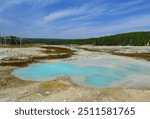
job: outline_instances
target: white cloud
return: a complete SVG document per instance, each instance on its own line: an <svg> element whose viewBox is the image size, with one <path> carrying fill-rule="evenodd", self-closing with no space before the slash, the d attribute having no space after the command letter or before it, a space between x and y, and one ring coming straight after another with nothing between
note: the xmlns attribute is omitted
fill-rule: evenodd
<svg viewBox="0 0 150 119"><path fill-rule="evenodd" d="M62 18L71 16L78 15L82 14L87 11L88 7L86 4L85 6L79 7L70 8L70 9L61 10L51 13L48 15L44 17L44 21L53 21L57 19L61 19Z"/></svg>
<svg viewBox="0 0 150 119"><path fill-rule="evenodd" d="M144 0L131 0L133 1L128 1L125 3L120 3L119 6L130 6L142 3Z"/></svg>
<svg viewBox="0 0 150 119"><path fill-rule="evenodd" d="M58 38L56 37L69 38L77 38L94 37L102 35L110 34L115 33L126 32L134 30L144 30L148 29L148 26L150 28L148 25L150 20L150 15L143 16L136 16L133 14L123 16L125 14L134 12L146 9L150 7L150 5L145 2L143 5L144 0L137 0L127 1L120 3L114 1L110 2L107 1L109 0L101 0L103 1L95 0L89 1L88 3L80 4L74 4L63 9L59 8L56 8L56 11L50 13L49 11L45 11L45 9L41 9L41 11L37 10L39 8L57 3L64 0L4 0L0 0L0 13L6 11L4 10L9 9L14 5L19 5L25 2L32 7L32 8L30 12L32 12L36 14L33 19L32 17L27 19L25 19L25 22L22 22L27 24L30 21L31 26L27 25L22 26L17 24L16 23L14 29L19 27L26 36L35 37L53 37ZM0 20L0 24L10 24L11 18L6 18L5 20L1 18ZM18 14L17 16L16 14L17 19L13 18L12 22L13 21L21 23L21 21ZM49 7L50 10L54 10L53 5L51 9L51 7ZM130 15L134 15L135 17L131 17ZM16 30L15 30L13 31L20 32ZM118 16L122 15L122 17ZM23 30L25 31L27 32L23 32ZM126 18L129 17L131 18Z"/></svg>
<svg viewBox="0 0 150 119"><path fill-rule="evenodd" d="M96 26L90 25L92 26L87 26L79 27L81 26L75 27L73 26L72 28L68 29L67 29L63 31L58 35L56 35L60 37L71 38L82 38L97 37L103 35L107 35L117 33L133 31L148 30L147 26L150 30L150 25L148 25L150 20L150 15L145 15L143 16L139 16L127 18L123 20L113 22L112 24L107 25L103 26L99 25L100 26Z"/></svg>
<svg viewBox="0 0 150 119"><path fill-rule="evenodd" d="M52 13L47 16L44 17L44 21L51 21L65 17L74 15L75 13L76 15L76 9L67 9L69 10L65 10Z"/></svg>
<svg viewBox="0 0 150 119"><path fill-rule="evenodd" d="M90 4L86 4L79 7L76 7L67 9L61 10L54 12L50 13L46 16L44 16L44 18L39 22L37 23L42 24L44 24L48 22L57 20L67 17L71 17L70 20L75 20L86 19L91 17L98 16L105 13L102 13L106 10L105 7L104 7L101 5L94 6ZM69 20L68 18L67 20Z"/></svg>
<svg viewBox="0 0 150 119"><path fill-rule="evenodd" d="M146 6L141 5L141 7L134 7L134 5L140 4L144 1L142 0L132 0L134 1L129 1L122 3L114 4L113 2L113 5L109 4L109 2L104 1L97 3L96 1L96 4L94 3L91 4L87 3L81 6L72 8L66 9L61 10L50 13L41 20L37 22L37 24L42 25L44 24L45 25L46 23L61 19L67 17L71 17L66 20L88 20L96 18L94 17L99 17L103 15L115 15L124 14L137 11L146 8L144 7L149 7L150 5L146 5Z"/></svg>
<svg viewBox="0 0 150 119"><path fill-rule="evenodd" d="M115 6L110 7L109 11L108 9L108 14L113 15L121 15L130 13L134 12L147 8L149 8L150 6L149 4L143 4L144 0L134 0L132 1L128 1L124 3L125 2L118 4L113 5ZM140 5L140 7L137 7L137 5Z"/></svg>
<svg viewBox="0 0 150 119"><path fill-rule="evenodd" d="M100 24L94 25L91 23L84 23L86 24L81 23L73 24L69 23L64 25L65 24L60 24L58 25L52 24L51 27L47 26L46 28L41 29L38 27L39 28L34 28L34 27L30 29L28 33L23 33L28 37L39 37L56 38L67 38L65 39L84 38L97 37L107 35L118 33L134 31L146 31L150 30L150 26L149 23L150 19L150 15L144 15L140 16L136 16L127 18L120 20L114 21L110 24L104 24L106 25Z"/></svg>

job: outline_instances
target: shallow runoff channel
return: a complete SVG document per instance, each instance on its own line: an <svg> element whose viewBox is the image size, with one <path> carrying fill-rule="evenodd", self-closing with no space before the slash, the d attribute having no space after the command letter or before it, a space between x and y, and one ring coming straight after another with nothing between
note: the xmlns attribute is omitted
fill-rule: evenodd
<svg viewBox="0 0 150 119"><path fill-rule="evenodd" d="M58 77L63 76L69 76L73 82L83 86L85 86L103 88L119 87L136 88L150 88L150 64L148 61L142 60L138 60L126 57L116 56L104 53L100 53L84 51L85 50L79 50L77 54L79 55L70 58L66 60L56 61L48 63L42 63L32 64L27 67L17 69L12 72L13 75L23 80L45 81L54 80Z"/></svg>

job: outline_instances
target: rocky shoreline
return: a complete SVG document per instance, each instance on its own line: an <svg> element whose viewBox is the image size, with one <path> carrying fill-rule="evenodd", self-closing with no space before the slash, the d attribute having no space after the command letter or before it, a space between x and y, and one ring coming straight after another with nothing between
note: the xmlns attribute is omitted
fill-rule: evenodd
<svg viewBox="0 0 150 119"><path fill-rule="evenodd" d="M35 46L33 47L17 48L0 48L0 66L25 66L29 64L38 62L40 60L44 60L61 59L71 57L74 53L74 51L63 47L46 46L39 46L35 47Z"/></svg>
<svg viewBox="0 0 150 119"><path fill-rule="evenodd" d="M123 56L132 57L138 59L144 59L148 61L150 61L150 47L148 46L93 46L95 47L91 46L82 46L78 48L88 51L95 52L104 52L109 53L113 55Z"/></svg>

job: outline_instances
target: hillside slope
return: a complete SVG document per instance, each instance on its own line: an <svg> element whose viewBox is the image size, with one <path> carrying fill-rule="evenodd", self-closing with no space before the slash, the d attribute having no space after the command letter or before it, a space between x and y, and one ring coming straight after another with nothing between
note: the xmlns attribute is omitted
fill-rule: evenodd
<svg viewBox="0 0 150 119"><path fill-rule="evenodd" d="M62 40L64 39L58 40L59 39L55 40L56 39L52 40L53 39L48 40L40 39L41 40L37 39L38 40L34 39L25 39L24 43L42 43L54 45L62 45L77 44L81 45L88 44L103 46L103 45L108 46L116 46L120 45L127 46L125 45L138 46L149 46L150 44L150 32L132 32L130 33L126 33L113 35L109 36L105 36L97 38L81 39L76 39L66 40L67 39Z"/></svg>
<svg viewBox="0 0 150 119"><path fill-rule="evenodd" d="M110 36L102 37L96 39L96 45L112 45L117 46L115 45L120 45L127 46L125 45L137 46L141 46L150 45L150 32L133 32L131 33L127 33L114 35Z"/></svg>
<svg viewBox="0 0 150 119"><path fill-rule="evenodd" d="M53 39L37 38L23 38L22 40L22 44L30 44L41 43L51 45L64 45L77 44L81 45L88 44L100 46L116 46L120 45L125 46L129 45L134 46L150 46L150 32L129 32L131 33L115 34L117 35L105 36L96 38L82 39ZM9 40L9 44L21 44L19 43L19 39L18 37L8 37L10 38L6 41L8 42ZM2 43L4 44L5 39L1 37L0 38L0 44ZM16 40L14 39L16 38Z"/></svg>

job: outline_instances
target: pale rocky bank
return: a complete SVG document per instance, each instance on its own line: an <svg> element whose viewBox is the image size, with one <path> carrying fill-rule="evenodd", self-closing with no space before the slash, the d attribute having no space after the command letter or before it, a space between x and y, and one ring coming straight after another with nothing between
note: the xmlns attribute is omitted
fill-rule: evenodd
<svg viewBox="0 0 150 119"><path fill-rule="evenodd" d="M19 66L2 66L4 65L0 66L0 101L5 101L12 102L17 101L15 102L24 101L30 102L33 101L37 101L42 102L40 101L57 102L69 101L73 102L80 101L86 102L84 101L105 101L103 102L109 101L113 102L120 101L140 101L138 102L145 101L150 101L150 90L148 89L140 89L118 88L109 88L105 89L95 88L91 88L82 86L72 83L69 77L58 77L56 80L52 81L43 82L29 81L24 81L17 78L10 74L15 69L21 67ZM44 54L45 49L40 47L32 47L28 48L21 48L23 49L17 48L0 48L0 62L12 62L12 59L16 59L16 57L21 60L24 59L30 59L30 58L35 56L35 57L39 56L43 57L51 55L50 54L46 52ZM137 48L133 47L129 47L127 52L135 52L150 53L150 47L146 47L138 48L143 50L137 51ZM77 46L71 46L73 47L68 47L77 52L69 59L74 58L79 58L83 55L80 51L80 50L75 47ZM63 60L59 58L55 58L57 59L39 59L38 62L49 62L52 60ZM108 47L110 48L104 47L102 48L106 49L110 50L115 48ZM52 54L57 54L54 50L50 50ZM92 46L86 46L86 48L92 48ZM119 47L120 51L123 52L123 51L124 50ZM60 47L66 48L66 47L67 46L62 46ZM60 51L59 53L58 52L59 56L61 55ZM77 55L80 54L80 56ZM59 47L61 46L56 46Z"/></svg>

